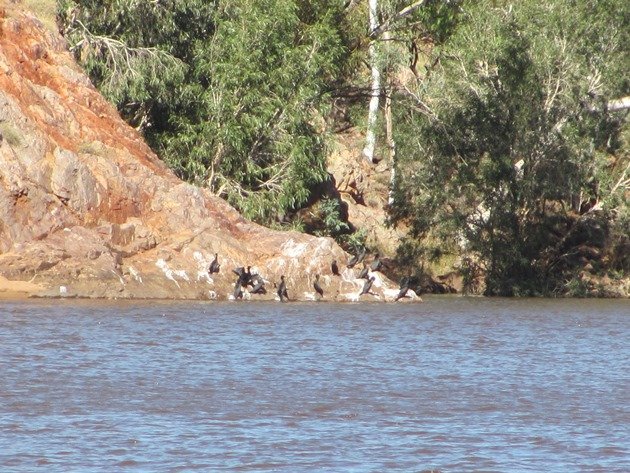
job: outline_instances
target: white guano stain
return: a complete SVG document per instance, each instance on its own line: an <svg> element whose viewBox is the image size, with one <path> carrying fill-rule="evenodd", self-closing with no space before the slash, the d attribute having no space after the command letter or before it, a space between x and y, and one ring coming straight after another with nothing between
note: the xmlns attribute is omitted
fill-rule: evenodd
<svg viewBox="0 0 630 473"><path fill-rule="evenodd" d="M380 288L380 287L384 286L384 282L382 274L378 272L373 272L369 271L368 273L368 277L374 277L373 286L376 287Z"/></svg>
<svg viewBox="0 0 630 473"><path fill-rule="evenodd" d="M340 294L340 299L353 302L358 302L359 300L359 293L342 293L344 294Z"/></svg>
<svg viewBox="0 0 630 473"><path fill-rule="evenodd" d="M383 294L387 300L389 298L394 299L396 298L399 292L399 289L397 289L387 288L383 290Z"/></svg>
<svg viewBox="0 0 630 473"><path fill-rule="evenodd" d="M123 278L117 272L112 269L113 270L109 270L116 276L117 276L121 284L121 285L125 286L125 283Z"/></svg>
<svg viewBox="0 0 630 473"><path fill-rule="evenodd" d="M129 266L129 272L133 279L138 282L140 283L144 283L143 282L142 278L138 270L136 270L133 266Z"/></svg>
<svg viewBox="0 0 630 473"><path fill-rule="evenodd" d="M213 278L209 275L208 271L201 270L197 272L197 279L196 277L197 282L204 280L209 284L214 284L214 282Z"/></svg>
<svg viewBox="0 0 630 473"><path fill-rule="evenodd" d="M168 264L165 260L160 258L156 262L156 266L159 268L163 271L166 278L172 281L176 284L178 288L181 288L179 284L175 278L174 275L175 274L173 270L169 268Z"/></svg>
<svg viewBox="0 0 630 473"><path fill-rule="evenodd" d="M193 258L197 266L197 273L196 282L205 281L209 284L214 284L214 280L210 275L208 270L210 263L212 259L206 257L199 251L195 251L193 254Z"/></svg>
<svg viewBox="0 0 630 473"><path fill-rule="evenodd" d="M190 282L190 279L187 274L185 270L173 270L173 274L183 280Z"/></svg>
<svg viewBox="0 0 630 473"><path fill-rule="evenodd" d="M306 250L308 245L304 243L298 243L291 238L281 246L281 250L284 255L293 258L297 258L303 255Z"/></svg>

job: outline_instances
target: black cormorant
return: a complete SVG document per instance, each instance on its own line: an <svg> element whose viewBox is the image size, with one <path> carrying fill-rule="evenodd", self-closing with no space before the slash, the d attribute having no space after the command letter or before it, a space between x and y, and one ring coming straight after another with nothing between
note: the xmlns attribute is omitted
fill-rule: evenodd
<svg viewBox="0 0 630 473"><path fill-rule="evenodd" d="M319 280L320 276L318 273L316 276L315 282L314 280L313 286L315 290L320 296L321 297L323 297L323 290L319 284Z"/></svg>
<svg viewBox="0 0 630 473"><path fill-rule="evenodd" d="M334 276L335 275L340 276L338 265L336 260L333 260L331 265L331 269Z"/></svg>
<svg viewBox="0 0 630 473"><path fill-rule="evenodd" d="M380 270L382 267L382 263L380 259L379 254L377 253L373 262L372 262L370 267L372 271L380 271Z"/></svg>
<svg viewBox="0 0 630 473"><path fill-rule="evenodd" d="M404 297L405 297L409 289L409 287L410 277L403 277L400 282L400 290L398 294L395 299L395 302Z"/></svg>
<svg viewBox="0 0 630 473"><path fill-rule="evenodd" d="M365 283L360 294L358 295L360 296L364 294L368 294L369 293L372 286L373 282L375 279L374 275L373 277L372 275Z"/></svg>
<svg viewBox="0 0 630 473"><path fill-rule="evenodd" d="M235 300L242 299L243 297L243 293L242 288L240 282L240 280L237 280L234 287L234 291L233 296Z"/></svg>
<svg viewBox="0 0 630 473"><path fill-rule="evenodd" d="M288 297L284 275L282 275L280 284L278 285L277 294L279 297L281 302L284 302L284 298L289 299Z"/></svg>
<svg viewBox="0 0 630 473"><path fill-rule="evenodd" d="M365 256L366 252L366 248L364 247L363 246L362 252L359 254L352 257L349 261L347 265L348 268L351 268L358 264L362 262Z"/></svg>
<svg viewBox="0 0 630 473"><path fill-rule="evenodd" d="M366 255L366 249L364 246L361 253L359 256L359 258L357 264L363 262L364 259Z"/></svg>
<svg viewBox="0 0 630 473"><path fill-rule="evenodd" d="M245 287L250 283L252 275L250 270L251 266L247 266L247 271L243 270L239 275L239 281L242 286Z"/></svg>
<svg viewBox="0 0 630 473"><path fill-rule="evenodd" d="M213 261L211 262L208 270L209 274L218 273L220 269L220 265L218 261L218 253L215 253L215 255Z"/></svg>

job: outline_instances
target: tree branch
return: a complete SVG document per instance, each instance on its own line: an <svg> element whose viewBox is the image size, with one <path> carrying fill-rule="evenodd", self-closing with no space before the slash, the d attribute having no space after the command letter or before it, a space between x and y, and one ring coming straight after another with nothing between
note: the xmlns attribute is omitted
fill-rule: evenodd
<svg viewBox="0 0 630 473"><path fill-rule="evenodd" d="M372 39L376 39L391 27L391 25L403 18L409 15L419 8L426 4L428 0L419 0L412 4L407 6L385 21L370 31L369 36Z"/></svg>

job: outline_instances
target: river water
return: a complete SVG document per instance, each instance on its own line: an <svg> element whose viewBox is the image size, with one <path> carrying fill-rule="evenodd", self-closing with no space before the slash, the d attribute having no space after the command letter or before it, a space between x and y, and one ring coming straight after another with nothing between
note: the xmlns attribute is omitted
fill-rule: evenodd
<svg viewBox="0 0 630 473"><path fill-rule="evenodd" d="M630 472L630 300L535 300L434 297L421 304L237 303L166 302L0 301L0 472L232 471L241 472L417 472L435 470L442 472Z"/></svg>

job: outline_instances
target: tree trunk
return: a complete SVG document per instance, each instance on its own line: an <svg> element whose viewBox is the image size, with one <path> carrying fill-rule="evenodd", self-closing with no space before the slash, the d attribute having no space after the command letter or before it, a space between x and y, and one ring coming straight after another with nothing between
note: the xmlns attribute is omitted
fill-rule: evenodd
<svg viewBox="0 0 630 473"><path fill-rule="evenodd" d="M625 97L609 101L607 104L607 107L608 111L617 111L624 110L630 108L630 96Z"/></svg>
<svg viewBox="0 0 630 473"><path fill-rule="evenodd" d="M602 112L602 109L609 112L613 112L622 111L630 108L630 96L626 96L608 101L604 104L592 105L588 106L588 111L595 113Z"/></svg>
<svg viewBox="0 0 630 473"><path fill-rule="evenodd" d="M389 157L390 177L390 182L388 196L388 205L392 206L394 202L394 189L396 174L396 169L395 156L396 152L393 134L392 102L391 97L391 86L387 88L384 106L386 126L386 137Z"/></svg>
<svg viewBox="0 0 630 473"><path fill-rule="evenodd" d="M370 163L374 163L374 156L376 144L376 126L380 95L381 91L381 78L377 58L377 48L376 41L372 40L369 46L368 52L371 69L371 96L369 104L366 137L366 143L363 152L364 158ZM375 30L378 26L377 12L378 4L378 0L369 0L369 15L370 31Z"/></svg>

